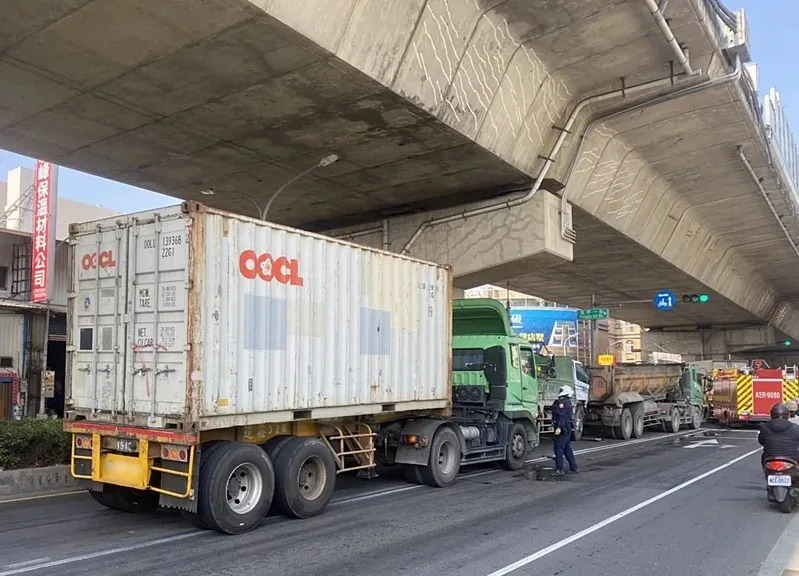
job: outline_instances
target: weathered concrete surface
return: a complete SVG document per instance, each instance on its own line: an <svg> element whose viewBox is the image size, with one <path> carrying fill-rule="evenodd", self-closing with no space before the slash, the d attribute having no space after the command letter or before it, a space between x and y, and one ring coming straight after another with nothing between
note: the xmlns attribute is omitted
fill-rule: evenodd
<svg viewBox="0 0 799 576"><path fill-rule="evenodd" d="M510 208L501 208L488 213L426 228L415 242L407 244L426 222L450 212L444 211L393 219L388 222L388 250L401 253L407 246L409 255L426 260L451 264L455 278L455 285L461 289L491 282L497 278L513 277L530 268L542 269L573 259L573 244L560 236L560 198L548 192L540 191L526 203ZM383 247L383 231L376 229L373 233L357 237L358 243L378 248ZM335 230L334 235L347 239L348 233L357 232L359 228ZM480 208L496 205L496 201L475 205Z"/></svg>
<svg viewBox="0 0 799 576"><path fill-rule="evenodd" d="M728 329L711 329L687 331L651 331L642 333L642 349L645 356L650 352L661 352L665 351L682 355L684 361L741 359L750 361L754 358L763 358L773 366L791 365L799 363L799 352L793 344L789 348L784 345L786 336L771 326L754 326Z"/></svg>
<svg viewBox="0 0 799 576"><path fill-rule="evenodd" d="M71 475L68 466L53 466L38 468L0 471L0 501L8 499L76 489L75 480Z"/></svg>
<svg viewBox="0 0 799 576"><path fill-rule="evenodd" d="M331 151L342 159L297 183L279 198L269 216L283 223L330 230L393 215L412 224L417 213L498 196L524 187L537 175L571 109L585 96L670 75L673 57L643 2L636 0L552 0L543 4L520 0L304 0L178 0L166 3L149 0L38 0L4 6L0 38L0 81L16 89L0 92L0 139L10 149L148 188L250 214L281 184ZM575 262L553 260L544 267L506 256L507 241L493 252L513 267L464 268L463 282L489 279L563 302L585 304L593 291L606 301L650 299L655 289L712 290L712 303L704 308L657 315L649 305L619 309L619 317L652 325L769 321L799 338L799 315L792 300L799 296L783 272L796 258L754 185L736 163L735 147L742 144L769 191L779 187L767 169L762 139L740 86L714 89L603 123L596 131L584 134L590 121L648 95L630 95L586 109L576 121L550 176L563 183L576 165L567 193L574 204ZM689 48L698 83L728 72L703 0L670 0L666 13L676 37ZM454 250L440 251L446 229L426 231L420 253L464 260ZM468 224L487 235L489 222ZM776 193L774 202L786 215L790 212ZM517 255L532 254L529 247L517 246Z"/></svg>

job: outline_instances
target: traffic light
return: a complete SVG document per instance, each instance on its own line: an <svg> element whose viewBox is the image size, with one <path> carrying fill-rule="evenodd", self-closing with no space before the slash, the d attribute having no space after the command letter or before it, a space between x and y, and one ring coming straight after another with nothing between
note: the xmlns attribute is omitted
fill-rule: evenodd
<svg viewBox="0 0 799 576"><path fill-rule="evenodd" d="M791 346L792 342L791 340L787 339L783 342L784 347L785 346Z"/></svg>
<svg viewBox="0 0 799 576"><path fill-rule="evenodd" d="M685 303L705 303L709 302L709 295L705 293L700 293L698 294L686 294L682 296L682 301Z"/></svg>

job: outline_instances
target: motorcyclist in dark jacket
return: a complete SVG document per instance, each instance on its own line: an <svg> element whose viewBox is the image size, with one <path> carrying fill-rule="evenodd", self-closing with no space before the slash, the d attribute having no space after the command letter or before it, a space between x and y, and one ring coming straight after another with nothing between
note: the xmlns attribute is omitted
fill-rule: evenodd
<svg viewBox="0 0 799 576"><path fill-rule="evenodd" d="M780 457L787 457L799 460L799 425L789 422L790 412L787 406L783 404L776 404L770 411L771 420L761 425L758 440L763 447L762 462L767 458Z"/></svg>

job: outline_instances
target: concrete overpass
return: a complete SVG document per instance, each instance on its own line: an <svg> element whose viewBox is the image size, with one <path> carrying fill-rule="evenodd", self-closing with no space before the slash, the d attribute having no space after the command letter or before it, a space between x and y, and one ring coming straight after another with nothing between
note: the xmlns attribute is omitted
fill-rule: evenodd
<svg viewBox="0 0 799 576"><path fill-rule="evenodd" d="M340 161L311 173L279 195L268 217L283 223L336 234L454 265L460 287L508 281L512 288L584 307L593 293L599 303L629 302L613 311L618 317L658 329L733 328L769 323L799 341L799 293L790 271L798 261L796 206L778 166L770 164L769 148L746 76L736 66L736 54L746 54L746 45L726 45L715 0L557 0L535 3L522 0L178 0L33 0L6 4L0 26L0 81L13 89L0 91L0 145L4 148L172 195L256 216L276 189L327 154L336 153ZM664 313L643 302L663 287L682 293L709 290L712 302Z"/></svg>

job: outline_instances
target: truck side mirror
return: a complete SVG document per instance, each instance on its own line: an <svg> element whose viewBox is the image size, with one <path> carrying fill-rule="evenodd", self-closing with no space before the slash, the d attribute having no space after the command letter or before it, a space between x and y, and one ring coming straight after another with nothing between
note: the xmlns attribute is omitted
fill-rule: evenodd
<svg viewBox="0 0 799 576"><path fill-rule="evenodd" d="M507 392L507 368L506 353L504 347L500 346L495 346L484 350L484 364L483 371L489 383L489 395L492 400L505 400Z"/></svg>

